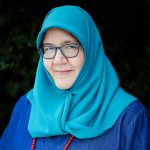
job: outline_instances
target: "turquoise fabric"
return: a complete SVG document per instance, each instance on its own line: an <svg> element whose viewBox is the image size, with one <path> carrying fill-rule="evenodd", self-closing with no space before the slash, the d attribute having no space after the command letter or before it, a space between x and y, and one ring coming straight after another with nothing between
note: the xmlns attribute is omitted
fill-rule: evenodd
<svg viewBox="0 0 150 150"><path fill-rule="evenodd" d="M42 58L39 59L35 82L33 89L27 94L28 98L32 105L30 117L28 127L29 132L32 137L43 137L59 135L70 133L76 137L82 139L95 137L103 133L113 125L123 110L132 102L137 99L135 97L129 94L122 89L119 84L119 80L117 75L110 62L106 56L104 52L102 41L98 30L93 20L89 14L79 6L64 5L53 9L48 13L43 22L41 30L38 34L36 44L38 48L42 42L43 35L48 28L60 28L65 30L71 33L79 40L83 47L85 56L85 61L83 66L76 80L70 89L66 90L61 90L56 87L51 77L46 70L43 64Z"/></svg>

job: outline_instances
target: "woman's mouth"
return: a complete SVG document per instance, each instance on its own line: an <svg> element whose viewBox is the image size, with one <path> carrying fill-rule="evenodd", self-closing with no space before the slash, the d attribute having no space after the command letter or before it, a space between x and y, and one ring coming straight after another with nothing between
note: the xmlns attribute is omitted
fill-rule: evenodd
<svg viewBox="0 0 150 150"><path fill-rule="evenodd" d="M65 76L70 74L73 70L55 70L53 71L54 73L55 74L59 76Z"/></svg>

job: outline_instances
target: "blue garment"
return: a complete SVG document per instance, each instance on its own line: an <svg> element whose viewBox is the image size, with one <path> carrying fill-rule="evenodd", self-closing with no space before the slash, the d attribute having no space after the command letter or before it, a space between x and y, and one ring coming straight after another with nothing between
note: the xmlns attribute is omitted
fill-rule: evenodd
<svg viewBox="0 0 150 150"><path fill-rule="evenodd" d="M47 14L45 18L41 29L38 35L36 44L38 49L42 43L43 36L46 30L50 28L59 28L63 29L71 34L78 39L82 46L84 51L84 64L71 88L65 90L61 90L56 87L53 80L50 75L45 68L43 64L43 60L44 59L40 58L37 70L36 75L35 83L33 88L28 94L28 98L32 105L30 117L28 127L28 129L32 137L43 137L61 135L69 133L79 138L84 139L98 136L104 132L108 129L114 124L118 117L125 108L137 98L124 91L120 86L118 77L112 65L106 56L104 52L103 45L99 32L92 18L86 11L79 7L67 5L54 8Z"/></svg>
<svg viewBox="0 0 150 150"><path fill-rule="evenodd" d="M150 150L149 144L150 142L150 121L149 116L147 112L143 106L140 101L134 101L123 111L113 126L102 134L94 138L86 139L81 139L75 138L71 144L68 150ZM27 129L31 109L31 105L27 99L25 94L20 99L17 103L14 109L9 123L7 127L0 140L0 150L30 150L32 141L32 138ZM38 138L35 150L62 150L64 146L68 140L70 135L61 135L59 136L43 138Z"/></svg>

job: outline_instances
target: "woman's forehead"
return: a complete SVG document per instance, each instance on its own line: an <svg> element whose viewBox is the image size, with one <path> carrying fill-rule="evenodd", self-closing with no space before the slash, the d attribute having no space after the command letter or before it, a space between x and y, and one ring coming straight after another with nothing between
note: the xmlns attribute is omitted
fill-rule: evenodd
<svg viewBox="0 0 150 150"><path fill-rule="evenodd" d="M43 43L50 42L48 43L52 43L58 41L61 43L68 43L75 42L79 42L75 36L74 36L69 32L65 30L58 28L51 28L47 30L46 31L43 37Z"/></svg>

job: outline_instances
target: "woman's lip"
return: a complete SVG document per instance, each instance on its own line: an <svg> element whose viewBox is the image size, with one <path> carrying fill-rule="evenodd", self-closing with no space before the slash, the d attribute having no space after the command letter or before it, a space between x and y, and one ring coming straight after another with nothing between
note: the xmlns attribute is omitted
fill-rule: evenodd
<svg viewBox="0 0 150 150"><path fill-rule="evenodd" d="M73 70L71 70L54 70L54 72L69 72Z"/></svg>
<svg viewBox="0 0 150 150"><path fill-rule="evenodd" d="M60 77L64 77L65 75L65 77L69 75L70 75L70 73L74 70L55 70L53 71L56 76Z"/></svg>

